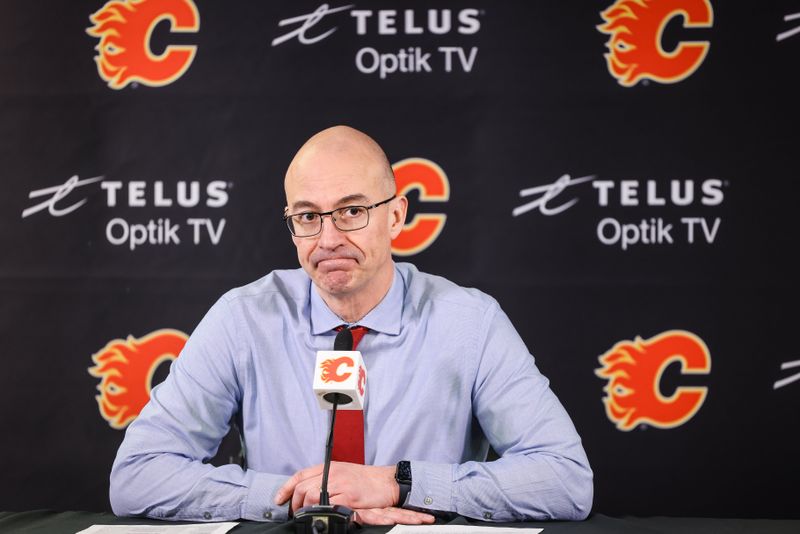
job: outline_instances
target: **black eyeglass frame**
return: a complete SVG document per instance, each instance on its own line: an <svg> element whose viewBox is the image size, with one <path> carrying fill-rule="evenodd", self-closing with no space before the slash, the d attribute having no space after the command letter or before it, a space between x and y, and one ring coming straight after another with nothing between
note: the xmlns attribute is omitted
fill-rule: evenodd
<svg viewBox="0 0 800 534"><path fill-rule="evenodd" d="M295 237L303 238L308 237L313 237L322 232L323 216L330 216L336 229L343 232L348 232L360 230L368 226L369 222L369 210L373 209L389 202L397 198L396 194L384 200L368 206L356 205L348 205L325 212L304 211L290 214L285 214L281 217L287 225L291 234ZM352 208L363 208L367 210L367 220L365 225L359 228L349 229L341 229L336 224L336 220L333 216L334 213L343 210L351 209ZM301 236L297 236L292 229L289 222L289 218L296 216L305 214L315 214L319 216L320 220L319 230L313 234Z"/></svg>

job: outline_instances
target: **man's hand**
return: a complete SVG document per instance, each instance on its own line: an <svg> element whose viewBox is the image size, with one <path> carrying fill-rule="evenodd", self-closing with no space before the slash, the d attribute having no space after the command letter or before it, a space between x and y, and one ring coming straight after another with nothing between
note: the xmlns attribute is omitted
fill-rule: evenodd
<svg viewBox="0 0 800 534"><path fill-rule="evenodd" d="M383 525L406 524L432 524L435 520L434 516L428 514L406 509L393 507L386 508L356 509L354 518L355 522L364 525Z"/></svg>
<svg viewBox="0 0 800 534"><path fill-rule="evenodd" d="M352 463L332 462L329 475L328 488L331 504L340 504L359 511L359 516L368 520L377 520L381 517L388 518L417 517L411 514L404 514L405 510L395 508L399 498L399 487L394 477L395 466L366 466ZM323 464L297 471L278 491L274 502L279 505L285 503L291 498L291 510L297 510L304 506L318 504L322 477ZM427 514L419 514L429 517Z"/></svg>

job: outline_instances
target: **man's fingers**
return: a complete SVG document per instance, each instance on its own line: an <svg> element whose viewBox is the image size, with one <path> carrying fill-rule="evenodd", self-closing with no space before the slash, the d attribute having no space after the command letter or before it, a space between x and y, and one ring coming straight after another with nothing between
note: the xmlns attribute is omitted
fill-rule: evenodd
<svg viewBox="0 0 800 534"><path fill-rule="evenodd" d="M330 503L333 505L342 505L355 510L358 506L358 502L352 500L349 496L344 493L337 493L333 491L331 491L329 487Z"/></svg>
<svg viewBox="0 0 800 534"><path fill-rule="evenodd" d="M432 515L405 509L392 507L384 508L360 509L356 510L356 522L365 525L383 525L406 524L431 524L436 520Z"/></svg>
<svg viewBox="0 0 800 534"><path fill-rule="evenodd" d="M305 497L305 493L300 491L297 487L292 495L291 504L291 510L296 511L302 508Z"/></svg>
<svg viewBox="0 0 800 534"><path fill-rule="evenodd" d="M275 504L280 505L286 502L295 491L296 486L303 481L321 474L323 465L312 466L298 471L293 474L276 493L274 500Z"/></svg>
<svg viewBox="0 0 800 534"><path fill-rule="evenodd" d="M356 511L357 514L356 519L360 524L369 525L419 524L432 524L436 519L431 515L403 509L393 508L376 508L374 509L360 509Z"/></svg>
<svg viewBox="0 0 800 534"><path fill-rule="evenodd" d="M333 503L347 506L353 509L381 509L391 506L397 499L397 485L394 479L394 466L368 466L337 462L332 462L328 489ZM275 502L280 505L290 501L292 510L297 510L304 506L318 503L322 476L323 466L319 465L300 470L290 477L276 493Z"/></svg>
<svg viewBox="0 0 800 534"><path fill-rule="evenodd" d="M296 486L292 495L292 502L291 506L292 510L297 510L305 506L307 500L314 492L318 485L313 483L313 479L309 480L306 480L300 483Z"/></svg>
<svg viewBox="0 0 800 534"><path fill-rule="evenodd" d="M320 492L319 486L311 484L306 490L302 502L302 506L307 506L319 504ZM294 494L297 495L297 492Z"/></svg>

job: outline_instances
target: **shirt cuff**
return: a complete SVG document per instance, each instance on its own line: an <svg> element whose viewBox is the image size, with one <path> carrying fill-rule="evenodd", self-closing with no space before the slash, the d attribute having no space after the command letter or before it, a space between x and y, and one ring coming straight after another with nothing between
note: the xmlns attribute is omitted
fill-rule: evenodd
<svg viewBox="0 0 800 534"><path fill-rule="evenodd" d="M284 522L288 520L289 503L279 506L274 504L274 498L279 488L288 480L288 476L270 474L257 472L253 472L253 476L242 512L242 518L255 521L263 521Z"/></svg>
<svg viewBox="0 0 800 534"><path fill-rule="evenodd" d="M453 492L454 486L453 477L456 464L445 464L411 460L412 478L412 487L406 503L407 507L450 512L455 512L453 505Z"/></svg>

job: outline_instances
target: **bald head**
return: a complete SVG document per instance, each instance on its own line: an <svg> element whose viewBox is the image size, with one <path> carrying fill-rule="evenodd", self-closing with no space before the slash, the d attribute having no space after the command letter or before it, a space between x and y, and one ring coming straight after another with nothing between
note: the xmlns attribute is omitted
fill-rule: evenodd
<svg viewBox="0 0 800 534"><path fill-rule="evenodd" d="M329 307L346 322L354 322L365 316L387 293L394 277L394 264L391 256L392 244L404 227L408 200L403 196L396 196L395 180L387 157L375 141L363 133L345 126L335 126L316 134L301 147L289 166L285 177L286 204L285 213L292 216L289 225L299 261ZM296 237L294 229L294 221L313 223L308 232ZM348 223L354 226L362 223L358 228L347 228ZM318 219L309 216L316 212Z"/></svg>
<svg viewBox="0 0 800 534"><path fill-rule="evenodd" d="M328 128L312 136L299 150L288 167L285 179L285 187L288 193L290 182L298 180L309 174L318 172L354 174L373 178L378 181L379 188L387 195L393 195L396 190L395 180L389 160L382 149L370 136L350 127L341 125Z"/></svg>

